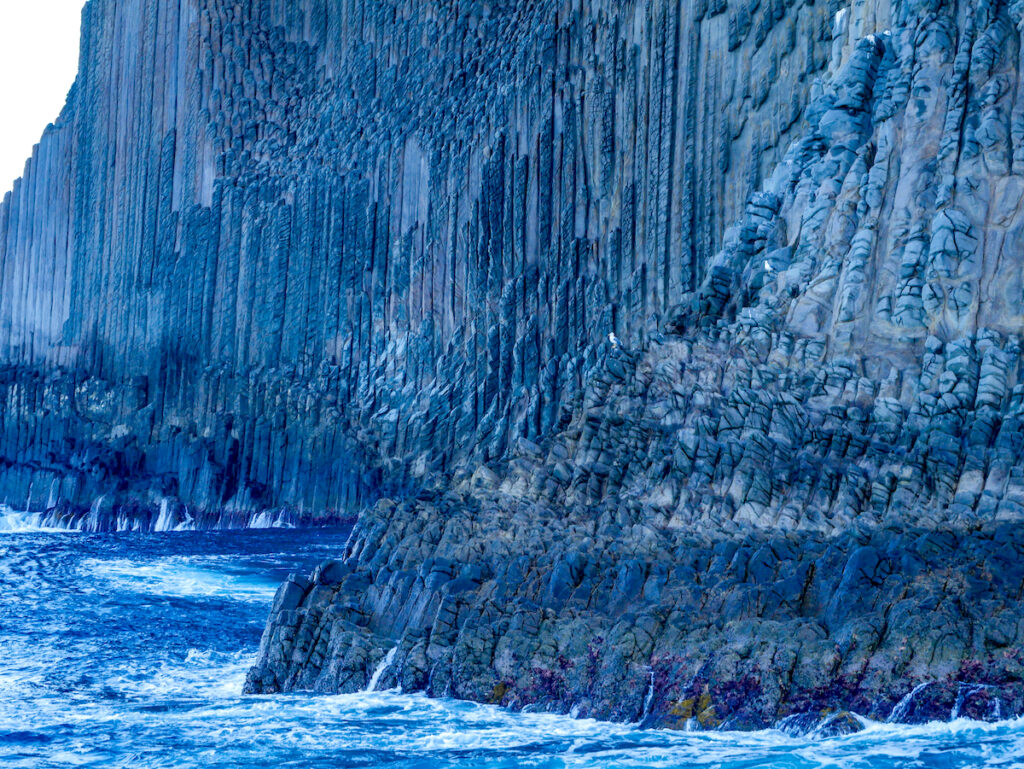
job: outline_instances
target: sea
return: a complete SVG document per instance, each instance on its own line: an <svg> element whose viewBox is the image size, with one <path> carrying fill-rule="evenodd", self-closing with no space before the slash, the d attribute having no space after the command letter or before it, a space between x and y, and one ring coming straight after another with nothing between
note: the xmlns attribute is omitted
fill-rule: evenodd
<svg viewBox="0 0 1024 769"><path fill-rule="evenodd" d="M900 726L866 721L863 732L829 739L794 736L771 730L750 733L661 731L540 712L511 712L494 707L392 691L339 695L244 696L242 692L246 671L253 662L277 585L291 572L307 572L342 550L349 530L272 529L233 532L89 533L43 530L28 517L10 513L0 516L0 767L128 767L181 769L191 767L381 767L409 769L527 767L804 768L881 769L919 767L1024 769L1024 720L987 724L962 720L918 726Z"/></svg>

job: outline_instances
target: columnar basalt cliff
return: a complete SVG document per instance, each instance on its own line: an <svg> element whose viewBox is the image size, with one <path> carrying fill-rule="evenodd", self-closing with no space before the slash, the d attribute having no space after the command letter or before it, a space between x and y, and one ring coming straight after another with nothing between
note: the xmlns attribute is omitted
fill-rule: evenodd
<svg viewBox="0 0 1024 769"><path fill-rule="evenodd" d="M772 4L743 9L657 2L541 3L218 0L92 0L85 10L81 71L63 116L48 132L3 210L2 352L4 360L3 492L12 506L125 508L152 517L162 499L204 514L288 508L315 515L355 509L387 490L446 485L448 477L512 455L519 440L544 441L582 392L599 341L612 333L632 345L648 339L682 295L699 285L725 230L798 132L802 111L829 53L831 12L825 5Z"/></svg>
<svg viewBox="0 0 1024 769"><path fill-rule="evenodd" d="M786 724L832 731L854 728L855 718L822 712L840 707L903 721L960 714L993 719L1024 708L1024 390L1021 342L1024 331L1024 99L1020 96L1022 7L1001 0L721 1L365 2L361 0L91 0L85 11L81 71L67 106L1 210L0 352L4 357L0 487L11 504L93 521L234 520L271 510L319 521L365 509L345 556L281 587L249 690L359 690L371 681L515 706L538 705L669 726Z"/></svg>
<svg viewBox="0 0 1024 769"><path fill-rule="evenodd" d="M740 14L661 3L476 3L91 0L85 11L80 75L67 105L3 207L2 351L4 359L4 495L13 506L126 508L151 518L162 500L210 514L286 508L318 515L357 508L382 490L441 483L457 469L503 458L519 437L540 441L583 385L584 354L609 333L641 341L683 292L697 285L724 228L780 154L828 51L829 10L770 7Z"/></svg>

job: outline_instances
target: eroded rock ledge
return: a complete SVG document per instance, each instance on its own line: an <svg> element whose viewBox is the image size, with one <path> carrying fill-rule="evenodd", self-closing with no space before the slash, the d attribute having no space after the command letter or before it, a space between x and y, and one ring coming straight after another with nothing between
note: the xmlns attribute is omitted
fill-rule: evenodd
<svg viewBox="0 0 1024 769"><path fill-rule="evenodd" d="M279 590L257 664L246 681L249 692L297 691L348 692L363 690L387 658L378 685L520 707L531 706L662 727L757 728L794 716L789 725L818 726L825 715L849 710L876 718L913 722L962 716L989 720L1019 713L1024 705L1023 623L1024 531L1011 524L970 531L878 528L825 536L814 533L754 535L741 539L696 538L683 529L652 523L622 507L575 514L493 500L485 505L451 496L442 499L380 504L357 525L344 559L323 564L310 579L295 575ZM832 718L830 728L849 728L855 721Z"/></svg>

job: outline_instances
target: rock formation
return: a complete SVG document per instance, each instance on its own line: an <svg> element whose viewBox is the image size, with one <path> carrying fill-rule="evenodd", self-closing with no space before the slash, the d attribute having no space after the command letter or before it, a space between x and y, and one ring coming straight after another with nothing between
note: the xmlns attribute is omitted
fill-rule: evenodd
<svg viewBox="0 0 1024 769"><path fill-rule="evenodd" d="M749 0L544 0L540 2L309 0L91 0L85 11L81 72L68 103L0 212L0 352L4 357L0 483L9 503L104 520L152 520L161 506L214 521L285 509L313 521L365 509L345 557L281 588L249 689L354 690L376 680L507 705L554 707L669 726L786 724L842 731L854 720L820 712L839 707L901 720L957 715L993 718L1023 709L1024 384L1020 381L1024 327L1024 97L1020 97L1022 6L997 0Z"/></svg>
<svg viewBox="0 0 1024 769"><path fill-rule="evenodd" d="M309 578L294 574L278 592L258 663L248 676L249 691L360 692L375 676L379 689L395 687L516 707L535 706L659 727L749 729L773 725L829 733L861 728L849 711L878 719L915 723L959 717L993 720L1024 712L1024 662L1019 645L1024 609L1024 532L1014 523L983 532L873 528L823 537L791 532L718 538L660 525L618 508L576 512L449 500L381 504L363 516L342 560L325 563Z"/></svg>
<svg viewBox="0 0 1024 769"><path fill-rule="evenodd" d="M201 514L287 509L315 516L356 509L388 492L444 485L453 475L513 456L519 439L543 443L584 389L586 369L610 332L632 346L648 340L683 294L699 286L725 229L798 131L802 108L829 56L831 14L825 5L768 4L748 9L657 2L518 3L331 0L91 0L85 10L80 74L62 117L47 132L0 218L0 353L4 361L3 491L10 504L30 508L122 509L150 518L163 500Z"/></svg>

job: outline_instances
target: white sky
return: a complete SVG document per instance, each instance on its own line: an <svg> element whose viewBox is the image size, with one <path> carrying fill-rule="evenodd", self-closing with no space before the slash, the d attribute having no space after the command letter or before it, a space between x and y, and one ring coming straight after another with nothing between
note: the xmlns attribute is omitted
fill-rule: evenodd
<svg viewBox="0 0 1024 769"><path fill-rule="evenodd" d="M22 175L25 163L46 126L57 118L77 73L81 11L85 0L0 0L0 199L12 187L14 180Z"/></svg>

